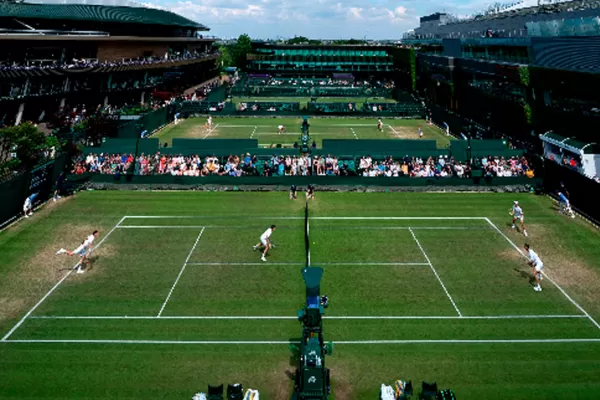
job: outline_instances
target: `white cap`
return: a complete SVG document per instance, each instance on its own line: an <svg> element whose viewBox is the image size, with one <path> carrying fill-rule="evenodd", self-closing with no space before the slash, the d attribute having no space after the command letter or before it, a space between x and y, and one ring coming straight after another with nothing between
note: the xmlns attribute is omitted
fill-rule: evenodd
<svg viewBox="0 0 600 400"><path fill-rule="evenodd" d="M518 201L514 201L514 204L517 205L518 205Z"/></svg>

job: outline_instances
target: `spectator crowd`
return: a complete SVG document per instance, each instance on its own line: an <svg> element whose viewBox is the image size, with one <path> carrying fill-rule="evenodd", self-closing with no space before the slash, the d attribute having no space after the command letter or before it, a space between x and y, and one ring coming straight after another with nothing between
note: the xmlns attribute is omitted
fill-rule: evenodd
<svg viewBox="0 0 600 400"><path fill-rule="evenodd" d="M167 53L162 57L141 57L130 59L123 59L120 61L101 61L97 59L73 59L69 61L63 62L56 60L44 63L32 62L23 63L11 62L0 63L0 71L26 71L52 69L82 69L98 67L136 66L151 65L176 62L188 60L200 59L217 55L219 53L214 51L208 52L187 51L180 53Z"/></svg>
<svg viewBox="0 0 600 400"><path fill-rule="evenodd" d="M359 175L365 177L407 177L444 178L448 177L471 178L473 169L481 169L485 177L513 177L524 176L533 177L533 171L525 157L515 157L509 158L489 156L477 161L473 164L455 160L449 156L431 157L425 159L407 156L398 160L388 157L382 160L374 160L369 156L363 156L356 166L354 160L341 160L335 155L307 155L291 156L275 155L265 160L249 153L221 158L211 155L204 157L197 155L169 155L158 153L150 155L141 154L137 158L132 154L89 154L76 162L71 173L80 174L89 172L119 176L133 169L135 175L207 176L212 175L237 177L244 176L341 176Z"/></svg>

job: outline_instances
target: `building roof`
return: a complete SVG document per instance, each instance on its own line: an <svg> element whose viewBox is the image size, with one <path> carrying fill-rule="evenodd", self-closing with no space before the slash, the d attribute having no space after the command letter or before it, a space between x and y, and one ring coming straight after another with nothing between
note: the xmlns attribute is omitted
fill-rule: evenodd
<svg viewBox="0 0 600 400"><path fill-rule="evenodd" d="M209 30L206 26L190 20L173 12L150 8L94 5L72 4L33 4L0 2L0 18L5 17L14 18L33 19L73 20L118 23L176 26L203 30Z"/></svg>

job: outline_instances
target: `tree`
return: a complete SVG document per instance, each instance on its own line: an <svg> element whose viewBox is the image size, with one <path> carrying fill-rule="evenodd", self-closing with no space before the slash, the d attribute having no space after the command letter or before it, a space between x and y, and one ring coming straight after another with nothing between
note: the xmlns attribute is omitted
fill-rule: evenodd
<svg viewBox="0 0 600 400"><path fill-rule="evenodd" d="M56 137L52 135L47 135L40 131L37 126L29 122L15 126L11 126L0 129L0 163L8 163L15 168L20 165L28 168L33 166L39 161L44 158L43 152L53 147L57 148L59 143ZM15 153L16 157L10 155Z"/></svg>
<svg viewBox="0 0 600 400"><path fill-rule="evenodd" d="M250 37L246 33L239 36L236 44L230 49L231 57L233 65L241 69L245 69L247 58L247 54L251 52L252 48L252 42Z"/></svg>
<svg viewBox="0 0 600 400"><path fill-rule="evenodd" d="M293 45L297 44L308 43L309 41L310 40L306 37L302 36L295 36L294 38L287 40L286 44Z"/></svg>
<svg viewBox="0 0 600 400"><path fill-rule="evenodd" d="M223 45L219 47L219 51L220 55L218 59L217 60L217 68L223 69L229 67L233 65L233 61L230 48L225 45Z"/></svg>

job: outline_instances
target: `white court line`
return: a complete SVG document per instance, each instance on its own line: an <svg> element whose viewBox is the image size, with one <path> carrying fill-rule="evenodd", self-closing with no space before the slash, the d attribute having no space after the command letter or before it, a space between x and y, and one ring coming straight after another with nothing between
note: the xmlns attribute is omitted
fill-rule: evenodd
<svg viewBox="0 0 600 400"><path fill-rule="evenodd" d="M432 264L430 260L417 238L412 229L409 229L410 232L430 267L443 289L459 316L463 316L453 300L445 286Z"/></svg>
<svg viewBox="0 0 600 400"><path fill-rule="evenodd" d="M187 216L149 215L130 215L123 217L126 219L197 219L237 219L242 218L255 219L268 219L295 220L304 219L304 217L286 216L268 216L263 217L247 216L219 216L212 215L208 216L194 215ZM487 220L487 217L395 217L387 216L379 217L375 216L363 217L355 217L357 216L347 217L340 216L338 217L308 217L312 220L475 220Z"/></svg>
<svg viewBox="0 0 600 400"><path fill-rule="evenodd" d="M357 140L359 139L355 132L356 131L352 128L350 128L352 133Z"/></svg>
<svg viewBox="0 0 600 400"><path fill-rule="evenodd" d="M207 137L211 134L212 134L213 131L217 129L218 126L219 128L219 124L217 124L213 127L215 128L210 129L202 139L207 139Z"/></svg>
<svg viewBox="0 0 600 400"><path fill-rule="evenodd" d="M22 318L0 341L6 341L23 323L54 291L72 274L79 262L78 262L36 303ZM96 246L94 246L90 252L90 254L98 248L114 231L125 219L124 216L98 243Z"/></svg>
<svg viewBox="0 0 600 400"><path fill-rule="evenodd" d="M307 262L307 266L310 266L311 264L310 244L310 219L307 219L306 223L307 235L309 243L308 247ZM308 204L308 201L307 202Z"/></svg>
<svg viewBox="0 0 600 400"><path fill-rule="evenodd" d="M173 229L178 229L191 228L198 229L208 227L204 225L199 226L187 225L132 225L124 225L119 227L119 229L156 229L160 228Z"/></svg>
<svg viewBox="0 0 600 400"><path fill-rule="evenodd" d="M149 344L188 345L194 344L197 345L282 345L297 344L300 342L287 340L273 341L231 341L191 340L187 341L169 340L106 340L52 339L17 339L13 340L6 340L7 343L44 343L48 344L53 343L88 344ZM480 339L468 339L464 340L460 339L440 340L431 339L429 340L367 340L345 341L333 341L334 344L503 344L524 344L529 343L533 344L552 343L600 343L600 339L590 338L577 338L573 339Z"/></svg>
<svg viewBox="0 0 600 400"><path fill-rule="evenodd" d="M486 217L357 217L351 216L353 217L310 217L310 219L319 220L486 220Z"/></svg>
<svg viewBox="0 0 600 400"><path fill-rule="evenodd" d="M187 264L193 253L197 245L205 230L203 227L197 238L184 263L175 281L164 302L157 316L160 317L170 298L177 284L185 269Z"/></svg>
<svg viewBox="0 0 600 400"><path fill-rule="evenodd" d="M552 279L543 271L542 272L543 276L557 288L570 302L592 322L600 330L600 324L580 305L570 296L566 292L565 290ZM527 259L528 259L527 255L502 231L487 217L486 220L499 234L505 238L520 255Z"/></svg>
<svg viewBox="0 0 600 400"><path fill-rule="evenodd" d="M397 137L401 138L401 136L391 125L387 124L387 125L394 133Z"/></svg>
<svg viewBox="0 0 600 400"><path fill-rule="evenodd" d="M268 220L276 219L291 220L297 220L304 219L304 217L282 216L259 217L251 216L220 216L216 215L204 216L200 215L182 216L153 215L135 215L131 216L125 216L124 219L238 219L242 218Z"/></svg>
<svg viewBox="0 0 600 400"><path fill-rule="evenodd" d="M266 266L271 265L284 266L305 265L305 263L297 262L224 262L190 262L186 265L207 266L237 266L235 265L243 266ZM431 264L418 262L327 262L323 263L316 263L320 266L428 266Z"/></svg>
<svg viewBox="0 0 600 400"><path fill-rule="evenodd" d="M390 316L326 316L322 318L332 320L491 320L520 319L575 319L588 318L584 315L508 315L486 316L420 316L416 315ZM235 315L225 316L123 316L31 316L30 319L67 320L155 320L159 319L164 320L297 320L297 316L237 316Z"/></svg>
<svg viewBox="0 0 600 400"><path fill-rule="evenodd" d="M409 227L393 226L388 227L374 226L333 226L329 225L329 226L320 227L320 229L329 229L336 230L334 229L354 230L408 230L411 228L414 230L489 230L494 228L488 227L462 227L458 226L454 227L429 227L425 226L421 227ZM207 228L218 228L225 229L230 228L232 229L247 228L249 225L122 225L117 228L120 229L158 229L162 228L173 229L181 229L192 228L199 229L204 227Z"/></svg>
<svg viewBox="0 0 600 400"><path fill-rule="evenodd" d="M253 131L250 137L252 139L254 135L256 132L257 127L256 125L253 129Z"/></svg>
<svg viewBox="0 0 600 400"><path fill-rule="evenodd" d="M305 265L305 262L189 262L185 265L209 266L233 266L237 265L244 266L257 266L262 265L260 266L277 265L286 265L290 266L297 265Z"/></svg>

